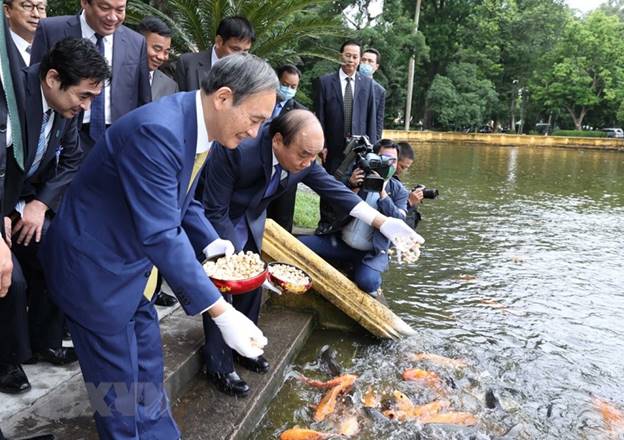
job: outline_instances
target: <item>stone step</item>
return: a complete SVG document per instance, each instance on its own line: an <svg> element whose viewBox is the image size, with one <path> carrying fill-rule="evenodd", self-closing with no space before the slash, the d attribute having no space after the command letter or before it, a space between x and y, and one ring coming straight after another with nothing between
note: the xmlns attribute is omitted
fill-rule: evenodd
<svg viewBox="0 0 624 440"><path fill-rule="evenodd" d="M27 373L39 390L36 395L18 404L10 401L14 396L2 395L0 426L7 439L44 433L52 433L61 440L97 439L90 406L80 371L77 365L69 367L47 367L53 372L45 372L45 363L36 374ZM168 315L160 321L165 363L165 386L171 401L175 402L177 397L182 396L174 412L176 420L188 430L203 429L196 423L190 423L189 417L182 404L191 392L202 394L201 390L205 390L204 395L197 397L209 408L224 408L223 401L229 399L207 384L203 374L199 374L202 368L201 349L204 340L202 322L200 317L188 317L179 307L165 311ZM266 354L268 359L276 368L272 374L259 377L254 372L244 375L254 389L253 395L246 399L247 403L254 402L251 407L232 405L233 409L241 420L234 421L241 427L248 426L247 420L260 420L262 409L259 404L271 399L281 384L275 381L276 372L282 372L285 365L312 330L312 315L264 307L260 324L269 338L270 344ZM183 438L221 438L189 435L185 433ZM230 419L224 417L221 423Z"/></svg>
<svg viewBox="0 0 624 440"><path fill-rule="evenodd" d="M270 342L266 349L265 356L271 364L271 370L266 374L257 374L238 367L238 372L251 388L251 394L245 398L238 398L225 395L221 393L201 375L195 377L189 384L186 392L173 403L173 414L182 432L182 438L197 440L240 440L247 439L262 417L269 403L280 389L284 381L286 368L293 358L302 348L313 328L314 322L313 315L270 306L264 309L261 318L260 326Z"/></svg>

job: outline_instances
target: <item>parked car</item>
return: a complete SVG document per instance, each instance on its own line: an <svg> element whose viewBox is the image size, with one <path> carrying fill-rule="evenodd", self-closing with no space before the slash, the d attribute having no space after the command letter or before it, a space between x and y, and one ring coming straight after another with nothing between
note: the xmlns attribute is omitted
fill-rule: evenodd
<svg viewBox="0 0 624 440"><path fill-rule="evenodd" d="M606 133L608 138L624 138L624 130L621 128L603 128L602 131Z"/></svg>

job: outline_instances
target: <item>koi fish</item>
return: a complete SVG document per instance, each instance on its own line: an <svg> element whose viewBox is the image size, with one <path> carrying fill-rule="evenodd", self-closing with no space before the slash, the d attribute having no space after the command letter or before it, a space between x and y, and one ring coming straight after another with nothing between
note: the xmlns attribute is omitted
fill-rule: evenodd
<svg viewBox="0 0 624 440"><path fill-rule="evenodd" d="M280 434L280 440L323 440L328 439L336 434L318 432L313 430L296 427L284 431Z"/></svg>
<svg viewBox="0 0 624 440"><path fill-rule="evenodd" d="M403 372L402 376L403 380L408 381L412 381L420 383L429 388L439 393L444 393L444 388L443 381L437 373L415 368L416 369L408 369Z"/></svg>
<svg viewBox="0 0 624 440"><path fill-rule="evenodd" d="M348 437L354 436L359 432L360 428L359 423L357 419L357 416L353 415L349 415L343 419L340 423L338 431L341 435Z"/></svg>
<svg viewBox="0 0 624 440"><path fill-rule="evenodd" d="M422 352L420 353L412 353L408 356L410 360L416 362L422 361L426 361L439 366L457 369L464 368L468 366L467 362L463 359L454 359L439 355L431 353L426 353Z"/></svg>
<svg viewBox="0 0 624 440"><path fill-rule="evenodd" d="M342 380L327 392L320 401L315 411L314 420L318 422L324 420L327 416L335 411L337 401L339 396L349 391L352 387L357 377L353 375L346 375L338 377Z"/></svg>
<svg viewBox="0 0 624 440"><path fill-rule="evenodd" d="M425 415L417 418L417 421L422 424L446 424L468 426L472 426L477 423L477 419L473 414L466 412L456 412L452 411L450 412L433 414L429 415Z"/></svg>
<svg viewBox="0 0 624 440"><path fill-rule="evenodd" d="M607 429L615 433L615 432L619 433L624 432L624 413L620 410L614 407L613 404L603 399L594 396L592 400L594 406L600 413Z"/></svg>

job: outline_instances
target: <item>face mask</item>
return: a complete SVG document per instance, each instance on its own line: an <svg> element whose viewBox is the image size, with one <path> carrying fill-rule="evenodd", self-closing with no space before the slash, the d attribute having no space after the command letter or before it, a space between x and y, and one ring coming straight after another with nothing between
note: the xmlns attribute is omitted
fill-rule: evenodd
<svg viewBox="0 0 624 440"><path fill-rule="evenodd" d="M289 87L285 85L280 84L279 88L278 86L278 91L279 93L285 101L287 101L293 98L296 94L296 90Z"/></svg>
<svg viewBox="0 0 624 440"><path fill-rule="evenodd" d="M388 169L386 177L384 180L388 181L389 180L392 178L396 171L396 167L391 165Z"/></svg>
<svg viewBox="0 0 624 440"><path fill-rule="evenodd" d="M359 72L366 77L372 77L373 75L373 66L369 64L367 64L362 63L359 67Z"/></svg>

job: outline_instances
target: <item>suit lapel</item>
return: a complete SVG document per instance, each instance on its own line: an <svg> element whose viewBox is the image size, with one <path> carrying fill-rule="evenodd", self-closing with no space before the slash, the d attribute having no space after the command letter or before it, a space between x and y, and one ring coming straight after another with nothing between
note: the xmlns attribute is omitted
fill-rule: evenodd
<svg viewBox="0 0 624 440"><path fill-rule="evenodd" d="M26 114L30 116L26 120L27 140L26 144L25 165L25 170L29 170L35 157L41 128L42 118L42 99L39 78L39 68L34 69L30 68L26 70L27 83L26 90Z"/></svg>
<svg viewBox="0 0 624 440"><path fill-rule="evenodd" d="M196 77L198 86L198 88L201 88L201 83L203 79L211 68L212 58L212 46L211 46L204 52L203 57L198 58L198 66L195 70Z"/></svg>
<svg viewBox="0 0 624 440"><path fill-rule="evenodd" d="M39 170L43 169L48 162L53 159L57 152L60 142L65 122L64 118L58 113L54 112L54 119L47 146L43 157L39 167Z"/></svg>
<svg viewBox="0 0 624 440"><path fill-rule="evenodd" d="M117 98L114 94L120 81L125 81L126 79L121 71L126 54L126 33L124 27L120 26L113 34L112 74L112 80L110 85L111 121L116 120L115 113L115 108L114 104Z"/></svg>
<svg viewBox="0 0 624 440"><path fill-rule="evenodd" d="M81 28L79 15L70 17L67 21L67 25L65 31L65 37L82 38L82 32Z"/></svg>
<svg viewBox="0 0 624 440"><path fill-rule="evenodd" d="M197 146L197 115L195 103L195 93L187 93L182 99L182 111L185 123L184 132L184 162L178 189L179 189L178 199L181 207L187 205L187 199L189 200L194 196L188 190L194 163Z"/></svg>
<svg viewBox="0 0 624 440"><path fill-rule="evenodd" d="M341 88L340 79L338 72L336 72L331 78L332 85L335 93L340 103L342 109L344 106L342 92Z"/></svg>

